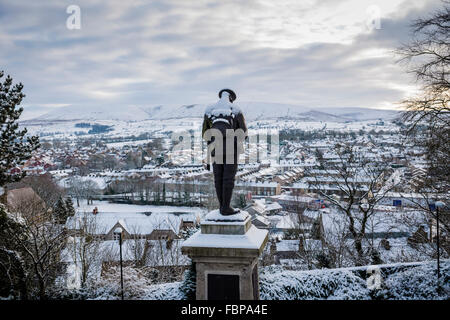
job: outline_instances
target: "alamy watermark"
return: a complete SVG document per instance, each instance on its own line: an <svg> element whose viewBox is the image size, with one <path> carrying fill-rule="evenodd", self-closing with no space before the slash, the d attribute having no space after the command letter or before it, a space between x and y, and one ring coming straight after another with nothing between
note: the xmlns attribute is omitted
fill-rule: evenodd
<svg viewBox="0 0 450 320"><path fill-rule="evenodd" d="M378 30L381 29L381 10L379 6L375 5L370 5L372 6L367 7L366 12L367 16L368 16L366 20L366 27L370 30L374 30L374 29Z"/></svg>
<svg viewBox="0 0 450 320"><path fill-rule="evenodd" d="M66 13L71 15L68 16L66 20L66 25L67 29L72 30L77 30L81 29L81 10L79 6L77 5L69 5L66 9Z"/></svg>

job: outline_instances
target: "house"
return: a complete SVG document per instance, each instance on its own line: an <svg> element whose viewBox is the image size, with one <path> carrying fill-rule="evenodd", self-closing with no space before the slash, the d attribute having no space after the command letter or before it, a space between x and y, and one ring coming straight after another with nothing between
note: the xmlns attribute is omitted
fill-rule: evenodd
<svg viewBox="0 0 450 320"><path fill-rule="evenodd" d="M270 201L266 201L265 199L257 199L253 201L253 205L250 206L245 209L252 215L256 214L263 215L271 215L279 213L282 209L282 207L279 203Z"/></svg>
<svg viewBox="0 0 450 320"><path fill-rule="evenodd" d="M317 199L305 194L305 195L301 196L291 194L286 192L277 196L273 196L266 198L270 201L278 203L282 208L282 210L289 211L299 212L305 209L311 201Z"/></svg>
<svg viewBox="0 0 450 320"><path fill-rule="evenodd" d="M274 242L275 246L272 250L275 249L274 255L275 254L277 258L274 260L279 262L280 259L291 259L298 258L301 245L300 247L301 240L282 240Z"/></svg>
<svg viewBox="0 0 450 320"><path fill-rule="evenodd" d="M197 221L193 219L183 219L182 217L180 225L180 231L191 229L195 228L198 224L198 221Z"/></svg>
<svg viewBox="0 0 450 320"><path fill-rule="evenodd" d="M282 211L277 214L265 216L270 223L270 227L269 229L271 236L283 238L287 234L298 234L309 235L311 230L313 220L308 217L301 214L295 213Z"/></svg>
<svg viewBox="0 0 450 320"><path fill-rule="evenodd" d="M279 213L283 209L281 205L277 202L266 201L265 210L266 214L269 215L273 215Z"/></svg>
<svg viewBox="0 0 450 320"><path fill-rule="evenodd" d="M404 223L404 219L406 218L410 220L422 221L423 217L423 213L411 210L407 211L380 211L368 218L366 224L365 239L391 239L411 237L415 231L414 226ZM317 213L319 218L321 235L334 234L340 230L348 230L348 227L344 227L348 224L348 219L343 213L333 212L327 209ZM349 239L353 239L350 233L345 236Z"/></svg>
<svg viewBox="0 0 450 320"><path fill-rule="evenodd" d="M283 173L279 175L276 175L273 179L273 181L280 183L280 185L285 185L291 183L299 178L303 175L303 169L299 168L294 168L288 171L283 171Z"/></svg>
<svg viewBox="0 0 450 320"><path fill-rule="evenodd" d="M263 215L265 211L265 207L263 203L263 199L258 199L260 200L254 200L253 204L245 208L246 211L252 216L259 215Z"/></svg>
<svg viewBox="0 0 450 320"><path fill-rule="evenodd" d="M114 213L109 206L102 206L100 203L98 214L94 215L89 211L78 212L67 220L66 225L68 232L75 236L84 233L88 233L102 240L113 240L119 237L113 233L119 227L123 229L123 239L144 239L148 240L175 239L180 239L179 233L185 228L194 225L199 218L196 213L192 213L184 214L179 216L170 212L143 212L129 211L121 212L120 209ZM160 211L157 207L151 210ZM122 204L117 206L122 209ZM140 206L136 206L137 211Z"/></svg>
<svg viewBox="0 0 450 320"><path fill-rule="evenodd" d="M127 239L136 239L159 240L178 239L180 238L176 232L171 228L168 225L158 226L152 229L145 228L141 229L136 227L135 225L131 226L128 226L126 218L117 221L102 237L105 240L118 240L118 235L114 232L118 227L122 228L123 232L122 236L124 240Z"/></svg>
<svg viewBox="0 0 450 320"><path fill-rule="evenodd" d="M254 197L254 195L259 196L268 196L279 195L281 192L281 186L278 182L260 181L259 182L253 181L238 181L235 185L236 190L250 191Z"/></svg>
<svg viewBox="0 0 450 320"><path fill-rule="evenodd" d="M125 239L130 239L132 236L126 224L123 219L121 219L116 222L108 232L102 238L105 240L119 240L120 237L116 232L117 227L122 229L122 238Z"/></svg>
<svg viewBox="0 0 450 320"><path fill-rule="evenodd" d="M399 207L406 207L413 208L424 207L428 207L428 204L435 201L432 199L444 199L448 196L445 194L431 193L427 194L423 193L405 192L406 193L396 192L387 192L383 199L381 199L380 204L385 205Z"/></svg>
<svg viewBox="0 0 450 320"><path fill-rule="evenodd" d="M261 215L254 215L256 216L252 217L252 224L256 227L260 229L268 229L270 226L270 222L268 219Z"/></svg>
<svg viewBox="0 0 450 320"><path fill-rule="evenodd" d="M275 264L282 264L284 260L289 259L289 260L302 258L300 257L306 254L311 256L315 256L322 252L323 252L324 248L320 240L306 239L302 237L300 239L288 240L272 240L267 247L266 251L268 251L271 261Z"/></svg>
<svg viewBox="0 0 450 320"><path fill-rule="evenodd" d="M142 239L134 240L129 239L124 241L122 245L122 251L123 262L125 265L134 264L137 260L141 261L142 266L171 272L171 274L180 276L180 281L183 273L190 265L191 261L188 256L182 254L181 249L184 240L179 239L173 240L146 240ZM102 245L102 251L106 253L102 258L102 275L106 272L110 266L118 265L120 257L119 250L119 241L104 241ZM140 252L134 250L138 245L144 249Z"/></svg>

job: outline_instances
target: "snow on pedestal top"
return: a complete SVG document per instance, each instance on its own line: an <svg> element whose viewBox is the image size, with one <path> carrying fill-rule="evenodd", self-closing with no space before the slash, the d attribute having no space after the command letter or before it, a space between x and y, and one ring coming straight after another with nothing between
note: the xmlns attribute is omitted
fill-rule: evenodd
<svg viewBox="0 0 450 320"><path fill-rule="evenodd" d="M251 222L250 215L246 211L242 211L236 214L227 216L221 215L218 209L213 211L209 212L201 222L201 232L204 234L245 234L251 226Z"/></svg>
<svg viewBox="0 0 450 320"><path fill-rule="evenodd" d="M212 222L216 221L225 222L244 222L249 216L248 212L244 211L240 211L239 213L225 216L220 213L219 209L217 209L210 212L204 217L204 221L207 222Z"/></svg>
<svg viewBox="0 0 450 320"><path fill-rule="evenodd" d="M196 256L258 256L266 243L268 238L268 231L257 228L251 224L250 217L247 211L242 211L234 215L226 216L221 215L218 209L207 214L201 222L202 228L183 243L182 249L185 254Z"/></svg>
<svg viewBox="0 0 450 320"><path fill-rule="evenodd" d="M203 234L199 231L192 236L183 243L182 247L186 250L197 248L218 248L241 249L249 249L257 251L261 251L267 241L268 231L251 226L249 230L245 234L241 235L208 234ZM235 255L237 251L231 251L231 255Z"/></svg>

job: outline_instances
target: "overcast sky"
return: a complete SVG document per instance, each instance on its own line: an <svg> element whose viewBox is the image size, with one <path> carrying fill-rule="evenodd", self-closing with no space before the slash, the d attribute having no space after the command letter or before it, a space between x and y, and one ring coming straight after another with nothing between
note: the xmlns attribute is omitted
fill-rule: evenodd
<svg viewBox="0 0 450 320"><path fill-rule="evenodd" d="M428 15L440 5L440 1L410 0L365 1L359 0L336 1L330 0L238 0L234 1L178 0L110 0L106 1L0 0L0 69L25 85L25 106L102 105L134 105L151 106L163 104L185 104L214 102L219 88L230 87L236 91L239 100L287 103L313 107L361 107L390 108L406 95L415 93L416 86L402 65L396 64L391 51L410 38L408 26L415 17ZM67 6L77 4L81 10L81 29L67 29L66 22L68 17Z"/></svg>

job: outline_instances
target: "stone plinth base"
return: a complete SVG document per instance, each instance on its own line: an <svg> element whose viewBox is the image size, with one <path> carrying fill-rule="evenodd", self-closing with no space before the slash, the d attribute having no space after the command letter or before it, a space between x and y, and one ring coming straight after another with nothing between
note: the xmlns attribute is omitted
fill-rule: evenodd
<svg viewBox="0 0 450 320"><path fill-rule="evenodd" d="M259 299L259 289L257 269L258 258L264 248L268 238L268 231L259 229L251 224L250 215L244 211L231 216L222 216L217 209L207 214L201 222L201 230L185 241L182 247L182 252L190 257L196 265L197 279L197 300L222 299L233 299L250 300Z"/></svg>

